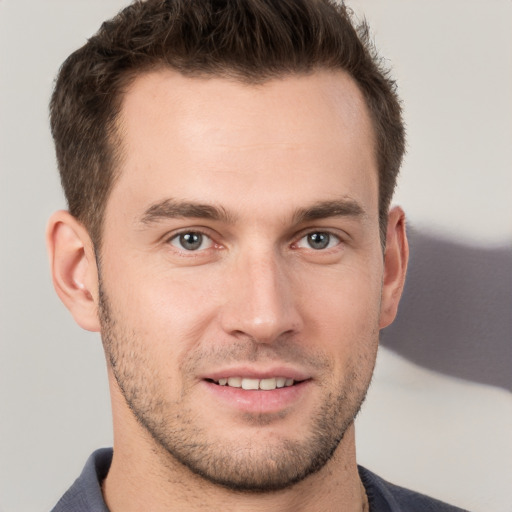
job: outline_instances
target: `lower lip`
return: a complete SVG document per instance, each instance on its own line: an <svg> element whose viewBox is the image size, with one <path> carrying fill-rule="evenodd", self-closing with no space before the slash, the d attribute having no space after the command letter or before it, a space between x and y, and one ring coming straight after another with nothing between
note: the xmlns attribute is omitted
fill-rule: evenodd
<svg viewBox="0 0 512 512"><path fill-rule="evenodd" d="M281 412L299 403L304 397L311 384L311 380L307 380L288 387L278 388L271 390L248 390L227 386L222 386L209 381L202 381L208 392L218 401L225 405L246 413L269 414Z"/></svg>

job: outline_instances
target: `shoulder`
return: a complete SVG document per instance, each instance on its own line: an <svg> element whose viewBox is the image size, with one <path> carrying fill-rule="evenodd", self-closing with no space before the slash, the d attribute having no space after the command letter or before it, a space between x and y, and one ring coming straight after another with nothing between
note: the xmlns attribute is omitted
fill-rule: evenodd
<svg viewBox="0 0 512 512"><path fill-rule="evenodd" d="M365 468L359 466L359 473L367 494L370 506L370 512L407 512L413 510L416 512L468 512L468 511L448 504L420 493L398 486L386 481Z"/></svg>
<svg viewBox="0 0 512 512"><path fill-rule="evenodd" d="M107 474L112 460L112 449L106 448L95 451L89 458L82 472L65 494L62 497L51 512L108 512L101 491L101 483Z"/></svg>

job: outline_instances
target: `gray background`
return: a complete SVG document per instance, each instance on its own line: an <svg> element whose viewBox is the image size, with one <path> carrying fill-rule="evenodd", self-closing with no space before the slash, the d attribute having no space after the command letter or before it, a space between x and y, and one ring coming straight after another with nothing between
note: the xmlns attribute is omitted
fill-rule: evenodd
<svg viewBox="0 0 512 512"><path fill-rule="evenodd" d="M506 0L474 0L385 1L370 0L351 3L358 14L365 13L372 26L380 52L391 62L406 109L410 145L395 201L404 207L410 220L412 245L411 273L397 322L383 335L384 348L368 401L358 422L359 461L397 483L411 486L478 512L505 512L510 510L512 469L512 377L512 272L511 268L512 200L512 1ZM77 475L90 451L111 443L109 401L104 361L98 336L80 330L53 293L44 244L45 223L51 212L63 206L47 119L47 102L59 63L126 2L119 0L0 0L0 471L0 510L7 512L48 510Z"/></svg>

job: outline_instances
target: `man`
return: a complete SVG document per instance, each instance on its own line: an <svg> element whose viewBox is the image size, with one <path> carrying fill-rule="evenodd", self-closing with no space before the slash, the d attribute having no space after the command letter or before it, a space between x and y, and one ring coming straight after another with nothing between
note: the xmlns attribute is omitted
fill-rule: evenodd
<svg viewBox="0 0 512 512"><path fill-rule="evenodd" d="M389 207L404 149L404 131L394 87L374 56L364 26L356 31L345 8L327 0L218 2L149 0L130 5L66 60L59 74L51 104L52 131L69 212L57 212L50 220L47 235L55 289L81 327L101 333L108 365L114 425L114 449L94 453L81 476L56 506L54 511L219 510L362 511L457 510L440 502L389 484L356 463L353 421L365 397L375 363L379 330L393 322L404 282L408 253L403 210Z"/></svg>

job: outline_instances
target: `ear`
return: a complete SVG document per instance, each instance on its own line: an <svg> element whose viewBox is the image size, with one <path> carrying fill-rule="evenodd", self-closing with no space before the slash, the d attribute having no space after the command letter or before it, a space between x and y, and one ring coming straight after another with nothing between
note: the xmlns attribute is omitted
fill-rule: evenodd
<svg viewBox="0 0 512 512"><path fill-rule="evenodd" d="M52 215L49 221L46 234L46 239L54 287L58 295L64 304L70 311L77 323L83 328L90 331L100 331L98 312L98 275L93 245L87 231L82 224L67 211L58 211Z"/></svg>
<svg viewBox="0 0 512 512"><path fill-rule="evenodd" d="M404 286L409 254L409 250L406 233L406 226L405 215L403 211L400 207L395 207L389 211L386 239L386 246L384 258L384 270L381 300L380 323L381 329L391 324L396 316L398 305Z"/></svg>

